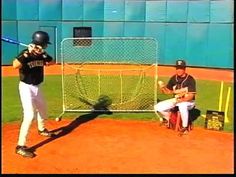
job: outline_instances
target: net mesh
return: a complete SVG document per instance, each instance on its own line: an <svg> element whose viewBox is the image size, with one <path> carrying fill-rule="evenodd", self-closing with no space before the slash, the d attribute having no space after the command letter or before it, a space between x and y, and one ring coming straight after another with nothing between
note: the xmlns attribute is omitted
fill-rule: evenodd
<svg viewBox="0 0 236 177"><path fill-rule="evenodd" d="M64 111L88 111L95 110L99 111L104 110L108 110L120 112L125 111L153 111L153 106L156 101L156 86L157 64L157 48L155 39L145 38L67 38L62 41L62 71L63 107Z"/></svg>

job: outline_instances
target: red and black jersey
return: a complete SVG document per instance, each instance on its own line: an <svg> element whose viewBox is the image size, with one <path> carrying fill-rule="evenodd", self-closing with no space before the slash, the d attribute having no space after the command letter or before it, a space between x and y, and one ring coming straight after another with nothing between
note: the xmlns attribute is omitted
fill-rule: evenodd
<svg viewBox="0 0 236 177"><path fill-rule="evenodd" d="M44 64L45 66L46 62L49 62L53 60L52 57L45 52L39 55L36 55L29 53L27 49L25 49L16 57L18 61L22 64L22 66L19 70L20 80L23 82L28 84L37 85L43 82L44 76Z"/></svg>

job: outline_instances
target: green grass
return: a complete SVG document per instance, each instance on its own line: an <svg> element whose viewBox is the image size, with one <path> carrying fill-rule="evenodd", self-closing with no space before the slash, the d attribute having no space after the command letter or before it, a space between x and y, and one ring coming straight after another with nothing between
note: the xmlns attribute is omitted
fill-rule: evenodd
<svg viewBox="0 0 236 177"><path fill-rule="evenodd" d="M22 116L22 110L18 90L18 77L2 77L2 121L3 123L21 120ZM201 114L206 114L206 110L218 110L220 87L220 81L215 81L197 80L197 91L196 104L198 109L201 110ZM45 81L42 86L43 92L47 102L49 118L53 119L59 115L62 111L62 97L61 80L61 76L46 76ZM106 115L106 114L98 116L99 117L105 118L137 120L159 120L154 113L114 113L111 115ZM224 83L223 102L222 112L225 110L225 104L227 92L227 87L232 87L229 104L228 115L229 119L229 123L225 123L224 130L228 132L232 132L234 123L233 120L233 101L234 95L233 91L234 89L232 83ZM198 126L203 127L205 119L203 117L199 117L194 123L194 126ZM66 113L63 117L71 118L75 118L86 113ZM170 96L162 94L157 90L158 99L163 100L169 98ZM161 80L167 82L168 78L166 77L160 77Z"/></svg>
<svg viewBox="0 0 236 177"><path fill-rule="evenodd" d="M92 104L96 104L101 97L106 98L107 102L111 102L113 104L108 107L112 110L123 110L124 108L127 110L153 110L154 96L154 82L152 77L146 77L123 75L122 78L122 84L119 75L99 75L99 81L97 76L88 75L80 76L76 79L74 74L65 76L64 93L66 95L65 100L65 106L67 110L90 110L91 106L87 102ZM73 88L72 85L76 85ZM120 96L122 91L122 97Z"/></svg>

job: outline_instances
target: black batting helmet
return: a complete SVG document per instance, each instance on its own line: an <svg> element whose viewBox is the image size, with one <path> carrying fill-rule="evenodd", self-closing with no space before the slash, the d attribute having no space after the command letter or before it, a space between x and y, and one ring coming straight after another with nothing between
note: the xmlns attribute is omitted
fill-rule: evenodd
<svg viewBox="0 0 236 177"><path fill-rule="evenodd" d="M49 41L49 36L47 32L41 31L37 31L33 33L32 38L32 43L34 43L34 44L43 46L47 44L51 44Z"/></svg>

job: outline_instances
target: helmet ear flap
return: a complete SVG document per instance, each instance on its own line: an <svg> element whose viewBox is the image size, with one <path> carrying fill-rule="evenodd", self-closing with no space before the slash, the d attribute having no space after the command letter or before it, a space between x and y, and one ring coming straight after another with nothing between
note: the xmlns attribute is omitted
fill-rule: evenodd
<svg viewBox="0 0 236 177"><path fill-rule="evenodd" d="M48 33L47 33L43 31L36 31L32 36L32 43L36 44L37 45L46 46L46 44L51 44L49 41L49 37Z"/></svg>

